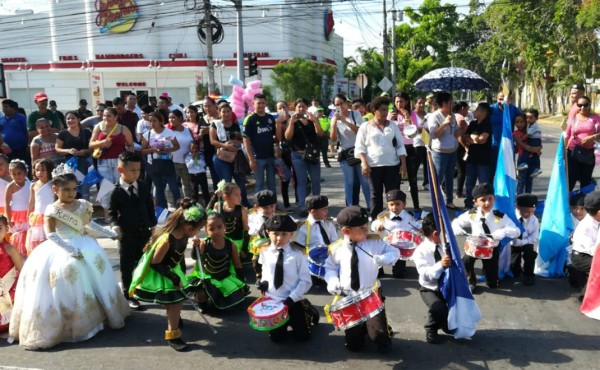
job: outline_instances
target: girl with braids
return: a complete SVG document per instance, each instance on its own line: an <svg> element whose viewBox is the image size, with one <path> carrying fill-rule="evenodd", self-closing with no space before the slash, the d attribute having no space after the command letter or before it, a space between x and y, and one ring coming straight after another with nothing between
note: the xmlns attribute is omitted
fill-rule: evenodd
<svg viewBox="0 0 600 370"><path fill-rule="evenodd" d="M189 283L182 270L181 265L189 238L195 237L206 223L206 213L202 207L187 197L179 200L179 207L177 211L170 215L165 224L155 232L145 249L145 253L134 272L132 283L129 290L129 295L141 301L161 304L165 306L167 317L167 329L165 333L165 338L170 346L177 351L183 351L187 349L187 345L181 338L181 321L180 314L186 295L182 292L189 289Z"/></svg>

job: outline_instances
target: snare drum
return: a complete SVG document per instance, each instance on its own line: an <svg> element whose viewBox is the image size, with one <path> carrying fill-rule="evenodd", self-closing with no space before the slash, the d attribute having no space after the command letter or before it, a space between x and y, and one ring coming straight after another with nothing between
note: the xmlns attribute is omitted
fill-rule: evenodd
<svg viewBox="0 0 600 370"><path fill-rule="evenodd" d="M365 322L369 319L374 317L384 309L384 305L376 289L371 289L355 296L351 296L345 297L332 304L329 310L330 316L335 327L339 330L345 330L353 327Z"/></svg>
<svg viewBox="0 0 600 370"><path fill-rule="evenodd" d="M251 241L249 247L249 251L254 255L259 255L262 248L266 246L270 243L270 240L266 238L255 238L255 239Z"/></svg>
<svg viewBox="0 0 600 370"><path fill-rule="evenodd" d="M415 250L421 242L421 237L417 234L409 231L397 230L398 231L391 232L385 239L387 243L396 248L400 250L400 260L409 260L413 255Z"/></svg>
<svg viewBox="0 0 600 370"><path fill-rule="evenodd" d="M408 125L407 124L404 128L404 132L405 136L411 139L412 139L416 138L418 134L418 130L416 125L412 124Z"/></svg>
<svg viewBox="0 0 600 370"><path fill-rule="evenodd" d="M466 255L476 258L487 259L491 259L493 255L494 248L498 245L499 242L484 236L466 236L465 251Z"/></svg>
<svg viewBox="0 0 600 370"><path fill-rule="evenodd" d="M269 297L260 297L249 306L247 310L250 318L249 325L254 329L260 331L269 331L280 327L286 324L289 319L287 306L281 301L276 300Z"/></svg>
<svg viewBox="0 0 600 370"><path fill-rule="evenodd" d="M316 277L324 278L325 274L325 262L328 256L328 248L325 246L316 246L309 250L308 257L309 266L309 270L310 274Z"/></svg>

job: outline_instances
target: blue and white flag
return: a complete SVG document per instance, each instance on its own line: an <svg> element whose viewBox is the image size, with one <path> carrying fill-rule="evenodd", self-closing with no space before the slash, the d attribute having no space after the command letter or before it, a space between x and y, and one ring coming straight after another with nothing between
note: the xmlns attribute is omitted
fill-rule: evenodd
<svg viewBox="0 0 600 370"><path fill-rule="evenodd" d="M564 133L562 133L551 174L540 227L538 255L535 264L535 274L546 277L559 277L564 276L564 265L567 258L567 248L570 243L569 237L573 230L573 225L570 212L567 176L565 161Z"/></svg>
<svg viewBox="0 0 600 370"><path fill-rule="evenodd" d="M470 290L457 241L451 226L451 222L449 217L441 188L435 172L435 167L431 158L431 153L428 153L430 194L432 199L432 208L437 230L444 231L442 240L446 241L446 252L452 257L452 264L449 268L445 270L442 283L440 285L440 290L447 303L448 309L448 328L453 334L456 339L469 338L475 334L477 325L482 317L481 312Z"/></svg>
<svg viewBox="0 0 600 370"><path fill-rule="evenodd" d="M511 129L512 125L511 123L510 112L508 104L504 103L504 107L502 133L494 181L495 197L495 209L502 212L508 216L523 233L523 228L516 216L516 193L517 183L514 159L514 147ZM510 269L510 243L512 239L506 238L501 240L499 245L500 251L498 276L501 281L505 276L512 277Z"/></svg>

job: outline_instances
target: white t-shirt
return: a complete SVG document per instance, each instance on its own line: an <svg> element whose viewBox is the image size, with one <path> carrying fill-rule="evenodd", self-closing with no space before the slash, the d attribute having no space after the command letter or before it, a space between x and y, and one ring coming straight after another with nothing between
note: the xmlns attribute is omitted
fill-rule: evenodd
<svg viewBox="0 0 600 370"><path fill-rule="evenodd" d="M172 158L174 163L178 163L183 164L185 163L185 157L190 151L190 146L193 141L193 136L191 132L187 127L183 127L183 131L172 130L179 144L180 148L176 151L171 154L173 154Z"/></svg>
<svg viewBox="0 0 600 370"><path fill-rule="evenodd" d="M136 134L138 138L146 134L152 128L150 122L146 120L142 119L140 119L137 124L136 127Z"/></svg>
<svg viewBox="0 0 600 370"><path fill-rule="evenodd" d="M173 131L165 127L161 133L157 134L153 129L143 135L144 139L149 141L149 147L154 148L173 148L172 141L175 137ZM148 156L148 163L152 165L152 158L171 160L172 158L172 153L168 153L162 154L153 153Z"/></svg>

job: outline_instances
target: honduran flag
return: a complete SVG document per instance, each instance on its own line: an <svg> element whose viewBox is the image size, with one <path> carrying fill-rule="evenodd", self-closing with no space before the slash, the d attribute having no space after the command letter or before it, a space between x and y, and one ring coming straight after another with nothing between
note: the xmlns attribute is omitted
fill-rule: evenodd
<svg viewBox="0 0 600 370"><path fill-rule="evenodd" d="M503 125L496 170L494 181L495 197L495 209L502 212L508 216L523 233L523 228L516 216L516 193L517 183L514 159L513 142L511 127L512 127L510 113L508 104L504 103ZM510 268L510 243L512 239L508 238L504 238L499 245L500 251L498 275L500 280L506 277L513 277Z"/></svg>
<svg viewBox="0 0 600 370"><path fill-rule="evenodd" d="M586 291L580 310L584 314L589 317L600 321L600 253L596 252L593 258L590 273L587 284Z"/></svg>
<svg viewBox="0 0 600 370"><path fill-rule="evenodd" d="M482 317L481 312L470 290L457 241L453 231L441 188L435 172L435 168L429 151L428 156L430 193L432 200L432 211L436 225L436 229L443 233L442 240L446 242L446 253L449 253L452 259L452 264L450 268L446 269L439 289L447 302L448 310L448 329L453 332L454 338L470 338L475 334L477 325Z"/></svg>

